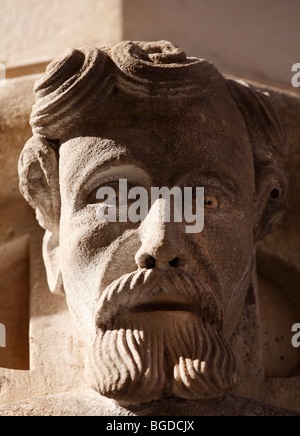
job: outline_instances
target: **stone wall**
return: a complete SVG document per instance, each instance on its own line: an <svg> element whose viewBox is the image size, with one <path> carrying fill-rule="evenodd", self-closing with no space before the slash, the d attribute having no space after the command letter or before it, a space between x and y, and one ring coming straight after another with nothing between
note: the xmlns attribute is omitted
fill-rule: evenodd
<svg viewBox="0 0 300 436"><path fill-rule="evenodd" d="M225 0L163 0L124 0L124 39L137 40L152 40L167 39L182 47L188 54L209 60L219 69L226 73L290 87L291 67L294 63L299 62L299 52L300 30L297 19L300 15L300 4L298 0Z"/></svg>
<svg viewBox="0 0 300 436"><path fill-rule="evenodd" d="M7 338L7 348L0 348L0 403L6 403L37 395L42 395L81 386L83 382L77 373L83 366L84 358L76 359L81 350L81 344L77 336L73 334L73 327L63 298L53 296L48 290L41 253L41 244L43 233L36 222L34 211L28 206L19 193L17 166L20 153L26 140L32 135L28 120L34 99L33 92L34 75L30 77L7 81L7 87L0 90L0 230L0 322L6 326Z"/></svg>
<svg viewBox="0 0 300 436"><path fill-rule="evenodd" d="M7 64L26 63L32 59L50 59L70 47L79 47L85 45L102 45L113 44L123 40L154 40L167 39L182 47L191 56L202 57L211 61L219 69L229 74L250 78L291 88L291 67L300 60L299 55L300 25L299 27L300 5L299 0L211 0L50 0L2 0L0 20L0 62Z"/></svg>
<svg viewBox="0 0 300 436"><path fill-rule="evenodd" d="M165 39L170 40L181 47L189 54L207 59L214 63L217 68L229 74L250 78L291 88L291 68L299 59L300 26L299 28L300 5L299 0L226 0L226 6L223 0L88 0L53 0L49 2L42 0L2 0L0 20L0 62L7 64L26 62L32 59L50 59L70 47L79 47L85 45L102 45L113 44L123 40L143 40L147 41Z"/></svg>
<svg viewBox="0 0 300 436"><path fill-rule="evenodd" d="M49 58L56 56L67 48L97 44L113 44L122 40L122 0L29 0L1 0L0 31L0 62L9 64L23 62L32 59Z"/></svg>

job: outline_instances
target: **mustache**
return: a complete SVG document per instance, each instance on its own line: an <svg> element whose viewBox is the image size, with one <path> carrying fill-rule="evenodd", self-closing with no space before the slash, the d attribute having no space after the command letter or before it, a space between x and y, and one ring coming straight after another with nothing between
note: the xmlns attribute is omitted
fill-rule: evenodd
<svg viewBox="0 0 300 436"><path fill-rule="evenodd" d="M195 313L205 322L216 325L217 330L222 330L224 315L220 297L213 288L206 283L201 282L198 278L180 270L154 271L156 270L138 269L140 270L124 275L110 284L104 291L98 299L96 313L96 328L100 330L107 330L121 327L118 323L127 316L133 316L138 313L160 311L183 311Z"/></svg>

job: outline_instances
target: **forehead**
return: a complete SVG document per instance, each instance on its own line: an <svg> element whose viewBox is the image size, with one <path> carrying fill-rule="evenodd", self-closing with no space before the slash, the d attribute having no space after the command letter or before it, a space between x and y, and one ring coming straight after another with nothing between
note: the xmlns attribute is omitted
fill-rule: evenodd
<svg viewBox="0 0 300 436"><path fill-rule="evenodd" d="M172 117L171 112L156 118L155 113L150 117L137 116L133 117L125 113L115 122L108 122L106 126L100 126L94 125L93 129L82 136L71 139L61 146L60 155L60 161L61 177L73 182L78 178L82 179L95 170L106 170L110 166L127 163L138 166L146 172L155 183L166 184L172 184L173 180L185 174L192 173L211 172L221 177L233 178L239 183L244 183L245 179L254 180L254 169L251 143L244 120L239 112L231 102L220 101L216 102L208 101L195 104L190 104L180 116Z"/></svg>

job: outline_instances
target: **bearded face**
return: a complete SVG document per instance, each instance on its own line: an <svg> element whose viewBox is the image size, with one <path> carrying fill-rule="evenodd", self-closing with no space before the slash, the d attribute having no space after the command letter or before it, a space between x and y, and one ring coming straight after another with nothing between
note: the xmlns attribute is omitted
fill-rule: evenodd
<svg viewBox="0 0 300 436"><path fill-rule="evenodd" d="M153 142L153 149L144 148L139 139L142 135L147 143L152 139L145 137L147 130L139 133L137 125L133 135L125 127L118 137L109 141L98 138L73 139L62 145L60 151L60 184L62 204L60 230L60 251L63 282L70 310L79 323L90 345L87 372L89 384L100 394L119 401L138 403L156 400L169 393L186 399L199 399L218 396L233 390L237 376L236 363L228 345L228 341L240 317L249 286L251 272L253 245L253 215L251 207L254 188L254 169L248 164L251 154L251 144L245 142L240 148L240 138L232 137L230 147L238 140L239 167L235 165L229 152L225 162L217 160L224 143L217 148L203 126L198 132L200 143L211 144L211 153L207 154L203 148L194 146L186 150L186 143L193 143L188 130L182 139L178 138L171 155L167 153L167 139L162 133L159 142ZM147 218L142 222L99 222L97 215L99 205L95 194L101 186L115 186L120 179L126 179L129 186L142 186L150 193L152 187L205 187L205 224L202 233L187 234L185 222L166 222L160 217L152 216L162 200L150 205ZM161 157L158 164L152 165L153 152ZM184 153L180 169L176 162L177 156ZM252 190L243 190L245 176ZM174 131L184 128L173 122ZM82 169L78 174L75 165L81 165ZM235 167L234 176L229 180L229 175ZM214 172L207 171L213 164Z"/></svg>
<svg viewBox="0 0 300 436"><path fill-rule="evenodd" d="M127 402L145 402L160 399L166 392L187 399L194 399L215 397L232 390L236 381L237 370L234 356L223 338L222 329L223 318L222 307L218 297L212 289L184 273L175 271L157 272L153 270L141 270L122 277L110 285L102 295L98 303L97 314L97 331L88 364L88 376L91 386L102 395Z"/></svg>
<svg viewBox="0 0 300 436"><path fill-rule="evenodd" d="M90 348L87 370L90 385L103 396L131 403L149 402L170 394L189 399L199 399L218 396L231 391L235 385L237 370L228 342L241 316L251 278L254 243L272 230L280 218L285 206L286 176L283 170L283 162L286 151L285 136L276 110L268 96L240 83L226 79L208 62L194 58L187 58L184 52L168 41L154 43L126 42L102 49L91 47L69 51L50 65L45 75L35 86L36 101L31 117L34 136L25 145L19 166L21 192L36 211L40 223L45 230L43 253L50 291L65 293L70 311L83 333ZM115 211L116 221L100 221L99 188L110 189L125 179L129 187L141 188L145 194L164 188L204 192L204 229L196 233L187 233L187 227L195 226L186 215L180 223L155 212L162 209L162 198L149 202L140 220L124 220L120 208Z"/></svg>

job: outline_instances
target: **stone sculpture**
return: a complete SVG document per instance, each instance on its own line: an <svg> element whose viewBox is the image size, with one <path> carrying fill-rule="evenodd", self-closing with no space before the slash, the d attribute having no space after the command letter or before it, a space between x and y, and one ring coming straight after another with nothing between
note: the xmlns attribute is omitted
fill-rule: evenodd
<svg viewBox="0 0 300 436"><path fill-rule="evenodd" d="M50 65L35 87L36 100L31 117L33 135L23 150L19 166L21 192L35 210L40 224L45 230L43 253L50 290L55 293L65 293L70 311L85 335L91 351L87 363L87 378L92 388L101 395L126 404L151 402L169 395L189 400L214 398L233 391L238 375L236 360L228 344L241 315L244 304L252 298L252 275L254 264L254 245L278 224L286 208L287 175L284 164L287 152L285 133L276 108L267 94L255 90L245 83L225 78L207 61L187 57L183 51L168 42L162 41L157 43L126 42L107 48L88 47L69 51ZM186 234L184 223L146 219L142 223L100 222L97 218L97 190L102 186L113 186L121 179L127 179L130 186L154 187L205 187L205 227L200 234ZM162 203L160 198L149 210L149 218Z"/></svg>

